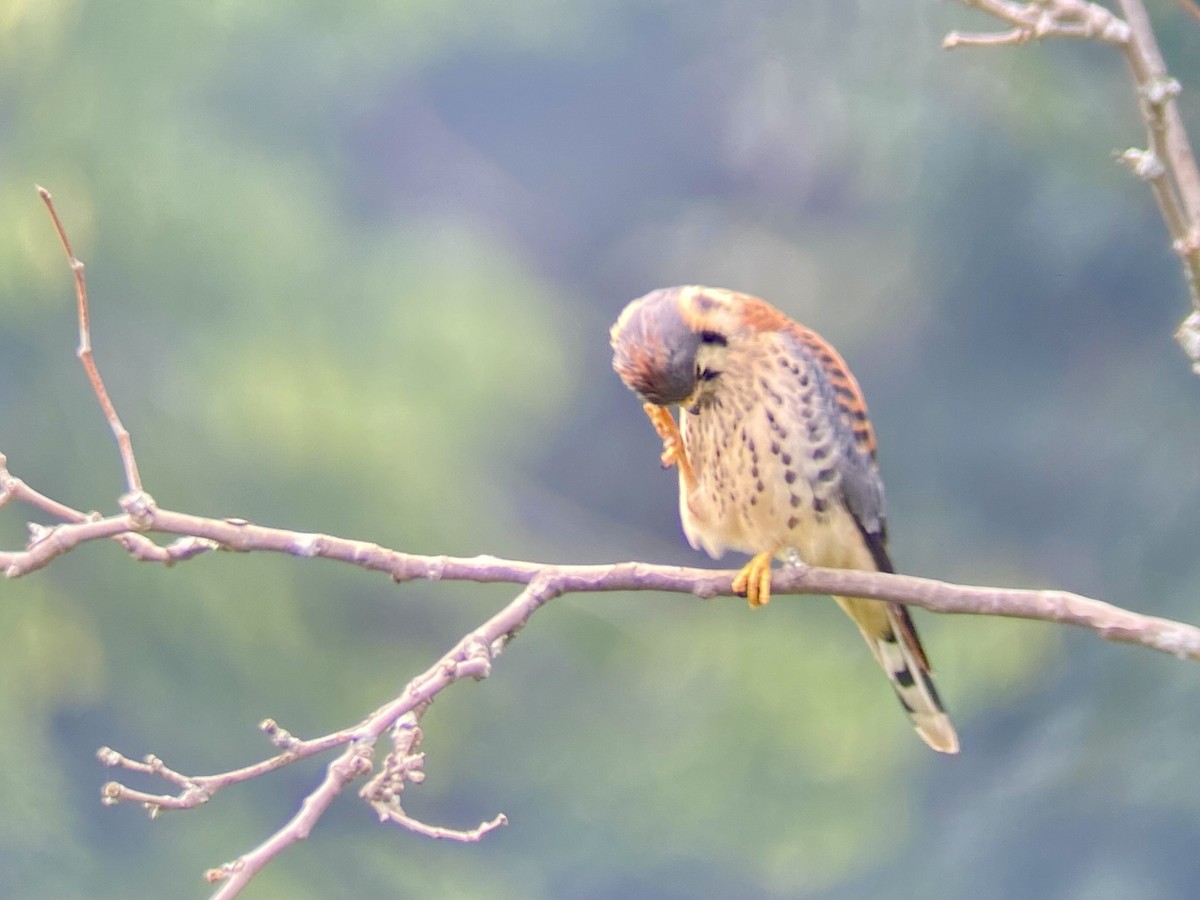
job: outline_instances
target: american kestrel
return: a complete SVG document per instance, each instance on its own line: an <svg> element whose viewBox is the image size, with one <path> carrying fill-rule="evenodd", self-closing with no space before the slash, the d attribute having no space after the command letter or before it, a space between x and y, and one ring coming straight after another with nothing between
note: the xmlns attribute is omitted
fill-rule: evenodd
<svg viewBox="0 0 1200 900"><path fill-rule="evenodd" d="M732 291L696 286L681 286L654 291L628 304L611 330L614 370L638 396L664 443L663 464L678 467L682 527L691 545L715 558L732 549L754 555L733 581L734 590L747 596L753 608L769 602L772 559L797 559L811 565L894 572L886 548L884 488L876 461L875 436L859 386L839 354L825 340L760 299ZM932 681L929 663L905 605L839 595L834 598L858 626L920 736L935 750L956 754L959 741ZM679 425L670 407L681 406Z"/></svg>

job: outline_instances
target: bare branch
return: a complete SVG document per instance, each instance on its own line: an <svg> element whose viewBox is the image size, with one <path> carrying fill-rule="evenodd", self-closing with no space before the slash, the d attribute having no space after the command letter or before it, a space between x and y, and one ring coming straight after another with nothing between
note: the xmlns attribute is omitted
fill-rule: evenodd
<svg viewBox="0 0 1200 900"><path fill-rule="evenodd" d="M1200 376L1200 329L1196 317L1200 312L1200 173L1176 100L1181 86L1169 75L1142 0L1117 0L1124 20L1102 6L1082 0L1037 0L1021 3L1010 0L960 0L965 5L977 8L1014 27L995 34L966 34L951 31L942 42L944 47L1012 45L1046 37L1087 38L1120 47L1128 62L1136 90L1140 112L1147 129L1147 149L1130 148L1117 157L1150 186L1170 237L1172 249L1180 257L1194 312L1176 330L1175 338L1191 361L1194 372ZM1179 0L1185 9L1200 17L1200 11L1191 0Z"/></svg>
<svg viewBox="0 0 1200 900"><path fill-rule="evenodd" d="M84 513L40 493L9 473L5 456L0 452L0 507L13 500L27 504L65 522L77 523L100 520L100 513ZM137 560L170 564L219 548L215 543L190 536L181 538L163 548L142 535L127 531L114 534L112 539L123 546ZM53 529L30 523L31 537L29 547L47 538ZM4 554L0 551L0 569L5 569Z"/></svg>
<svg viewBox="0 0 1200 900"><path fill-rule="evenodd" d="M79 331L79 342L77 354L118 445L126 476L127 487L130 493L141 492L142 485L129 433L122 423L110 398L93 358L90 330L90 317L83 263L74 254L68 236L55 208L50 192L41 186L37 186L38 193L46 205L74 276L76 293Z"/></svg>
<svg viewBox="0 0 1200 900"><path fill-rule="evenodd" d="M141 763L105 747L97 753L104 764L157 776L180 789L178 795L148 794L112 781L103 788L103 802L110 805L125 801L140 802L154 816L164 809L187 809L206 803L220 788L257 776L326 749L342 745L346 748L327 768L321 783L307 796L296 814L257 848L205 874L209 882L224 882L213 898L235 897L273 857L307 836L328 807L350 782L371 772L376 741L388 728L393 730L393 749L385 758L382 771L359 792L380 817L427 837L472 842L508 821L502 814L467 831L428 825L405 813L399 801L406 782L419 783L423 778L423 755L415 752L421 736L419 721L436 694L462 678L482 679L490 672L490 661L525 624L535 611L560 593L550 578L534 577L511 603L461 641L425 672L410 682L399 697L378 709L356 727L309 741L297 741L269 720L261 726L275 744L287 747L284 753L258 764L215 776L189 777L174 771L153 755Z"/></svg>
<svg viewBox="0 0 1200 900"><path fill-rule="evenodd" d="M965 33L952 31L944 38L942 46L947 49L965 46L991 46L1014 45L1047 38L1092 39L1119 46L1125 44L1130 37L1127 25L1102 6L1080 0L1039 0L1022 3L1011 0L961 0L964 4L978 9L1013 26L1012 30L996 33Z"/></svg>
<svg viewBox="0 0 1200 900"><path fill-rule="evenodd" d="M134 512L50 528L23 551L0 552L0 564L8 577L18 577L41 568L59 556L83 544L132 532L168 534L196 540L201 546L240 551L272 551L301 557L330 559L389 574L395 581L432 580L528 584L540 576L559 593L655 590L690 593L702 597L731 596L734 572L630 562L605 565L557 565L484 556L469 558L414 555L386 548L374 543L258 525L239 519L213 519L159 508L151 504ZM772 594L835 594L900 602L943 613L1007 616L1079 625L1093 630L1106 639L1139 644L1177 656L1200 659L1200 628L1137 614L1103 602L1066 592L967 586L887 573L806 567L778 569L773 578ZM0 484L8 472L0 469Z"/></svg>
<svg viewBox="0 0 1200 900"><path fill-rule="evenodd" d="M1146 9L1141 0L1117 0L1131 31L1131 39L1124 50L1137 88L1140 109L1147 127L1150 151L1161 160L1164 170L1161 176L1150 183L1171 237L1173 249L1181 258L1194 309L1200 312L1200 172L1176 100L1181 87L1169 74L1154 35ZM1193 357L1194 368L1200 375L1200 358Z"/></svg>

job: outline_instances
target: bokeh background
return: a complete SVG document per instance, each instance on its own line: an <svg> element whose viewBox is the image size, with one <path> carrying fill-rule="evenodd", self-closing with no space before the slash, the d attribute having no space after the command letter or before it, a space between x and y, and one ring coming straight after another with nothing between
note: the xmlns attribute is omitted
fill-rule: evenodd
<svg viewBox="0 0 1200 900"><path fill-rule="evenodd" d="M33 184L51 188L89 273L97 357L135 443L147 487L163 506L375 541L409 551L588 562L629 560L711 565L687 547L676 520L674 476L658 469L656 437L609 367L607 328L627 300L657 286L700 282L758 293L823 333L848 357L871 403L889 495L893 555L902 571L971 583L1064 587L1154 614L1200 622L1197 383L1170 336L1188 301L1149 191L1115 164L1111 154L1144 140L1122 59L1087 42L944 53L943 33L994 25L954 3L745 0L692 4L661 0L318 2L1 0L0 23L0 446L15 474L69 505L112 512L123 483L116 452L78 365L71 279ZM432 823L466 828L503 810L512 823L477 846L438 844L377 823L352 794L254 883L248 897L467 898L1194 898L1200 878L1200 668L1068 628L1003 620L919 616L963 742L960 758L936 757L916 739L852 626L824 599L780 599L753 616L741 602L646 594L565 597L540 613L481 683L455 686L426 715L428 781L408 794L408 811ZM205 897L200 873L255 845L288 817L321 776L321 762L298 766L153 823L137 808L100 806L101 744L200 774L244 765L270 750L255 724L267 715L304 737L356 722L512 596L510 587L392 583L345 566L264 555L211 554L171 570L134 563L107 543L85 547L0 591L0 896L73 898ZM1193 123L1200 80L1200 24L1157 2L1155 22ZM21 546L31 510L0 509L0 544Z"/></svg>

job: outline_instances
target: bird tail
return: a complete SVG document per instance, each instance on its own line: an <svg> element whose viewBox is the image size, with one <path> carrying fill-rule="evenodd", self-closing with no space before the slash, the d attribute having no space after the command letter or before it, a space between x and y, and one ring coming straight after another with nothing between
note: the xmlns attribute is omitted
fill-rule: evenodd
<svg viewBox="0 0 1200 900"><path fill-rule="evenodd" d="M959 747L958 738L934 685L929 663L907 609L902 604L839 596L834 599L856 623L878 662L887 674L900 703L905 710L919 736L933 749L946 753L958 753Z"/></svg>

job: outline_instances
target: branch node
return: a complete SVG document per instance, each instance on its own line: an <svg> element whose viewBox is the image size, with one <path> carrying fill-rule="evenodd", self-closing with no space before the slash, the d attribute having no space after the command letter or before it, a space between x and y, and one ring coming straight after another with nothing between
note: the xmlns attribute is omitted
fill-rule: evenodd
<svg viewBox="0 0 1200 900"><path fill-rule="evenodd" d="M281 727L271 717L261 721L259 725L260 730L266 734L273 745L285 751L294 751L300 742L289 732Z"/></svg>
<svg viewBox="0 0 1200 900"><path fill-rule="evenodd" d="M1135 176L1144 181L1149 182L1162 177L1166 174L1165 166L1157 154L1150 150L1144 150L1137 148L1129 148L1119 155L1119 161L1126 165Z"/></svg>
<svg viewBox="0 0 1200 900"><path fill-rule="evenodd" d="M29 537L25 548L31 549L51 536L56 530L56 526L46 526L39 523L29 522L27 525Z"/></svg>
<svg viewBox="0 0 1200 900"><path fill-rule="evenodd" d="M114 806L119 804L123 797L125 789L119 782L111 781L104 784L101 791L102 796L101 803L106 806Z"/></svg>
<svg viewBox="0 0 1200 900"><path fill-rule="evenodd" d="M1130 26L1123 20L1110 14L1107 21L1101 27L1099 37L1103 42L1119 46L1128 45L1132 36Z"/></svg>
<svg viewBox="0 0 1200 900"><path fill-rule="evenodd" d="M153 526L157 505L152 496L144 491L138 490L124 494L118 502L122 509L130 518L132 526L139 531L147 531Z"/></svg>
<svg viewBox="0 0 1200 900"><path fill-rule="evenodd" d="M491 645L477 633L471 637L464 650L463 657L456 665L454 674L457 678L470 677L477 681L481 681L489 676L491 672Z"/></svg>
<svg viewBox="0 0 1200 900"><path fill-rule="evenodd" d="M294 555L306 558L316 557L320 553L322 544L322 534L296 534L287 550Z"/></svg>
<svg viewBox="0 0 1200 900"><path fill-rule="evenodd" d="M219 867L206 870L203 877L206 882L212 884L227 880L233 876L241 872L245 864L243 859L239 859L224 864Z"/></svg>
<svg viewBox="0 0 1200 900"><path fill-rule="evenodd" d="M1153 78L1144 85L1140 87L1139 91L1146 101L1153 106L1160 108L1169 101L1179 96L1182 89L1180 83L1175 78L1165 75Z"/></svg>
<svg viewBox="0 0 1200 900"><path fill-rule="evenodd" d="M1192 369L1195 374L1200 375L1200 311L1194 311L1183 320L1175 334L1175 338L1192 364Z"/></svg>

